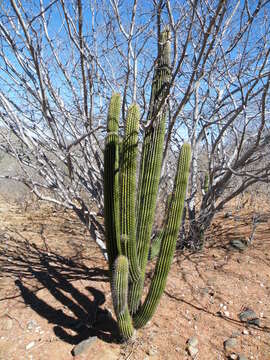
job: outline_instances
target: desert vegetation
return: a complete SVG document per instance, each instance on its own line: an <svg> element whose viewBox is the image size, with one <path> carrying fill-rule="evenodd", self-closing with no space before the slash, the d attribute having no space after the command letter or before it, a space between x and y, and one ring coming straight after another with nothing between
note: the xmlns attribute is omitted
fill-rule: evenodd
<svg viewBox="0 0 270 360"><path fill-rule="evenodd" d="M239 254L255 251L256 234L262 226L268 231L269 140L270 26L269 19L270 1L211 0L177 1L153 0L146 4L141 1L92 1L74 0L23 1L12 0L0 4L0 152L0 174L3 214L21 211L23 222L33 210L40 214L46 208L58 225L57 214L68 214L80 237L67 246L71 258L65 259L44 235L44 218L40 221L39 240L18 239L7 219L2 220L3 238L0 253L0 269L4 279L9 270L16 287L24 301L41 316L46 318L44 298L35 308L33 295L23 280L24 276L37 279L47 289L56 288L56 300L69 305L79 320L69 328L77 336L56 332L61 339L70 339L69 344L78 345L92 337L98 316L112 325L111 340L130 339L143 346L134 335L134 328L145 326L154 314L161 298L161 308L167 302L180 300L167 290L176 274L176 264L191 256L190 271L200 273L197 265L193 268L198 258L215 256L215 244L221 245L217 257L224 255L233 262ZM79 269L73 281L87 281L87 269L95 268L104 281L109 280L111 287L92 289L93 307L83 307L88 295L76 289L57 267L58 261L60 268ZM180 359L198 356L197 341L191 338L187 345L188 352L170 355ZM231 236L229 222L240 221L246 216L244 236ZM102 290L111 297L108 305L114 309L118 326L105 310ZM253 313L253 319L239 320L268 334L267 324L262 327ZM135 343L127 343L124 356L144 356L131 350ZM70 292L76 301L72 304L60 291ZM99 337L106 340L106 330L96 328ZM153 327L151 321L143 331L150 336ZM227 351L233 341L224 344L224 356L231 356ZM219 310L222 318L230 318L225 308ZM27 233L30 225L22 229L18 226L15 232ZM247 303L238 313L252 311ZM183 276L181 268L176 283L179 287ZM59 317L58 326L72 319ZM57 319L57 313L50 309L52 316L46 320ZM51 282L39 275L48 272ZM268 258L260 259L269 270ZM24 252L29 251L28 269ZM223 218L226 226L218 233ZM258 200L262 202L262 210L257 210ZM197 311L207 306L195 304ZM85 249L90 242L92 253ZM215 299L215 292L207 300ZM20 267L25 270L20 277Z"/></svg>

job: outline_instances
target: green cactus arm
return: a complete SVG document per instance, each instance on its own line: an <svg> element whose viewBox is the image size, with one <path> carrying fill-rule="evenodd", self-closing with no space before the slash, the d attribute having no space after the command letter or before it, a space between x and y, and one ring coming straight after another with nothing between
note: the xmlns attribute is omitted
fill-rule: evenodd
<svg viewBox="0 0 270 360"><path fill-rule="evenodd" d="M119 197L119 152L118 145L119 147L118 127L121 103L121 98L119 94L114 94L111 99L109 107L107 122L107 133L104 157L104 212L105 226L106 246L108 254L109 267L110 273L111 273L114 262L118 254L121 254L120 233L120 220Z"/></svg>
<svg viewBox="0 0 270 360"><path fill-rule="evenodd" d="M155 112L159 106L160 101L166 90L166 84L169 82L171 74L170 67L170 34L167 29L161 33L160 49L158 63L154 76L152 86L149 110L147 121L152 123L145 133L142 151L136 209L136 234L138 259L141 270L141 277L139 281L131 283L129 298L130 304L130 310L133 315L137 311L142 293L144 283L145 271L148 258L151 234L154 218L155 209L162 163L162 156L165 133L166 111L166 104L159 112L159 114L155 114ZM153 119L153 115L156 115L155 119Z"/></svg>
<svg viewBox="0 0 270 360"><path fill-rule="evenodd" d="M154 276L147 296L143 304L135 315L133 321L135 328L139 328L145 325L150 319L153 316L165 287L167 278L171 265L181 222L188 179L191 154L190 144L184 144L179 155L178 164L175 179L173 195L164 231L159 255L155 270Z"/></svg>
<svg viewBox="0 0 270 360"><path fill-rule="evenodd" d="M112 281L112 296L114 308L116 315L120 333L125 340L131 338L134 332L134 329L132 323L132 319L129 313L127 300L128 296L128 280L129 268L128 259L124 255L120 255L115 261L114 265Z"/></svg>
<svg viewBox="0 0 270 360"><path fill-rule="evenodd" d="M140 276L140 270L138 262L136 243L135 220L135 209L136 187L136 167L137 163L138 141L139 122L140 116L138 105L134 104L130 106L128 111L125 129L125 133L122 145L121 172L121 205L120 203L121 211L120 223L121 231L121 236L123 239L127 238L126 252L123 253L128 257L130 269L129 270L130 276L132 281L137 281Z"/></svg>

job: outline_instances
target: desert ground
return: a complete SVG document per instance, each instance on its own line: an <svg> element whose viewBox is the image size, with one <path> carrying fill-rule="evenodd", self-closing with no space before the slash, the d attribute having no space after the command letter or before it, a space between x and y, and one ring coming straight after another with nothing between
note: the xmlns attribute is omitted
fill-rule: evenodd
<svg viewBox="0 0 270 360"><path fill-rule="evenodd" d="M233 203L217 216L207 234L207 243L201 252L179 251L175 255L164 295L152 320L146 327L137 331L135 339L127 344L120 343L112 305L106 263L87 231L71 212L58 209L51 205L20 199L15 201L1 195L0 204L0 360L73 360L105 360L192 359L188 347L188 341L192 338L198 351L192 357L198 360L239 359L270 360L270 206L265 196L246 202L242 209ZM247 241L252 231L252 218L253 214L260 214L260 221L257 225L252 242L243 249L233 247L231 242L235 240ZM240 321L239 314L248 310L256 314L256 321ZM145 291L150 282L154 264L150 264ZM91 337L83 349L77 345Z"/></svg>

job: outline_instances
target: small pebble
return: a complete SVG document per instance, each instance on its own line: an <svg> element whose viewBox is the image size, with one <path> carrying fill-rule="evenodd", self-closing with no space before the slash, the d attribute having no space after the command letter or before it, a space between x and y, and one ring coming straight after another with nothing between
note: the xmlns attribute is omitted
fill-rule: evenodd
<svg viewBox="0 0 270 360"><path fill-rule="evenodd" d="M225 350L228 350L232 348L235 348L237 344L237 340L234 338L230 338L225 341L224 342L224 346Z"/></svg>
<svg viewBox="0 0 270 360"><path fill-rule="evenodd" d="M72 355L75 356L76 356L87 350L97 339L97 336L94 336L82 341L78 344L72 349Z"/></svg>
<svg viewBox="0 0 270 360"><path fill-rule="evenodd" d="M192 337L188 340L188 346L195 347L197 347L198 343L198 338L194 336Z"/></svg>
<svg viewBox="0 0 270 360"><path fill-rule="evenodd" d="M26 347L26 350L28 350L32 348L35 344L35 341L30 342Z"/></svg>
<svg viewBox="0 0 270 360"><path fill-rule="evenodd" d="M260 325L260 319L259 318L255 318L255 319L248 320L247 323L251 325L261 326Z"/></svg>
<svg viewBox="0 0 270 360"><path fill-rule="evenodd" d="M33 328L37 326L37 324L35 320L30 320L27 324L27 328L28 330L32 330Z"/></svg>
<svg viewBox="0 0 270 360"><path fill-rule="evenodd" d="M238 359L239 360L247 360L249 359L245 356L241 354L239 354ZM251 358L252 358L252 357L251 356Z"/></svg>
<svg viewBox="0 0 270 360"><path fill-rule="evenodd" d="M192 346L188 346L187 351L188 349L188 352L191 357L195 357L198 353L198 349L197 348Z"/></svg>
<svg viewBox="0 0 270 360"><path fill-rule="evenodd" d="M257 318L257 316L255 312L251 309L247 309L243 311L239 314L240 321L244 322Z"/></svg>

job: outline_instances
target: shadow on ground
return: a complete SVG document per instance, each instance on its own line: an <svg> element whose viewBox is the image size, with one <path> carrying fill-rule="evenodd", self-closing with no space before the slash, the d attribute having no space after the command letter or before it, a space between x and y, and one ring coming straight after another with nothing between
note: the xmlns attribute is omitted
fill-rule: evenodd
<svg viewBox="0 0 270 360"><path fill-rule="evenodd" d="M16 278L15 284L19 290L19 294L14 297L22 297L25 304L29 306L40 316L46 319L50 323L54 325L54 329L55 335L65 342L75 345L91 336L96 336L107 342L114 342L119 340L119 336L116 322L112 318L109 311L100 307L105 303L105 296L103 292L93 287L86 287L87 294L82 292L72 284L72 281L79 280L88 280L92 282L108 281L108 275L107 271L99 268L89 268L83 264L55 253L46 251L34 244L26 240L20 241L10 238L6 241L1 241L0 246L0 277L8 277ZM62 305L60 310L56 308L36 294L40 289L47 289L49 295L50 295ZM1 302L8 298L2 298ZM52 304L56 301L50 301Z"/></svg>

